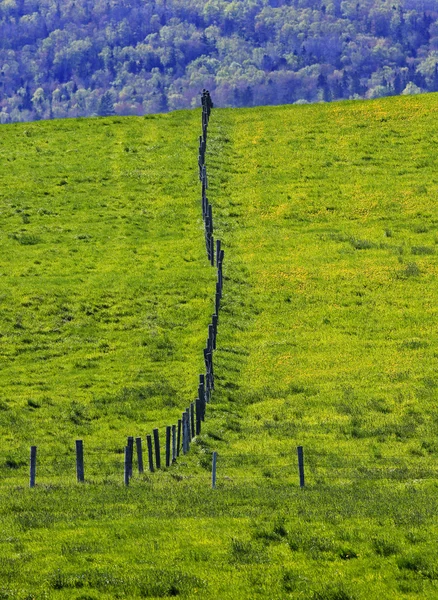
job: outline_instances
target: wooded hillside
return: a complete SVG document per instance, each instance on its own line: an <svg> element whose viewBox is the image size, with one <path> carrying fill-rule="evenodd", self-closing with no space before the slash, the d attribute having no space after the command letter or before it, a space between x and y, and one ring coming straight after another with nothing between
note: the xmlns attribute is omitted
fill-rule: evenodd
<svg viewBox="0 0 438 600"><path fill-rule="evenodd" d="M208 0L2 0L0 6L0 122L90 115L141 114L195 106L200 88L209 87L219 106L252 106L363 97L372 98L386 95L438 90L438 2L434 0L242 0L236 1Z"/></svg>

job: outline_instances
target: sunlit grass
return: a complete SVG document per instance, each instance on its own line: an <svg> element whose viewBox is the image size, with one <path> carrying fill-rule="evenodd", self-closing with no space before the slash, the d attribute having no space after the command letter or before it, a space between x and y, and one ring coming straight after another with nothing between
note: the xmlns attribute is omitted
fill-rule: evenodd
<svg viewBox="0 0 438 600"><path fill-rule="evenodd" d="M216 355L216 388L203 431L190 452L168 471L134 477L129 488L123 488L123 446L127 435L142 435L174 421L194 398L214 289L214 273L205 260L195 164L200 113L176 113L152 119L117 119L44 123L6 127L2 142L0 295L1 299L1 501L0 591L7 598L81 598L148 597L356 599L435 598L438 592L437 515L437 256L436 95L323 105L213 111L209 136L209 189L217 230L225 249L225 281ZM29 444L39 443L42 463L36 490L26 490ZM74 438L85 438L87 484L74 484ZM304 445L307 488L299 489L295 446ZM211 451L218 451L218 487L210 490ZM55 453L65 467L63 476L53 462Z"/></svg>

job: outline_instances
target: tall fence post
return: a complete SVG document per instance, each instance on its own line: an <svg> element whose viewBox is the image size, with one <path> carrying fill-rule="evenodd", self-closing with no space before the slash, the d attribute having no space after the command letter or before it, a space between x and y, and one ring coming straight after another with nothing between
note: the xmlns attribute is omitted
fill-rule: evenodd
<svg viewBox="0 0 438 600"><path fill-rule="evenodd" d="M177 446L176 450L177 458L180 454L181 443L182 427L182 421L180 418L178 421L177 440Z"/></svg>
<svg viewBox="0 0 438 600"><path fill-rule="evenodd" d="M155 449L155 458L156 468L159 469L161 468L160 452L159 431L157 428L153 430Z"/></svg>
<svg viewBox="0 0 438 600"><path fill-rule="evenodd" d="M152 474L154 472L153 453L152 441L152 437L149 433L147 436L148 462L149 464L149 470Z"/></svg>
<svg viewBox="0 0 438 600"><path fill-rule="evenodd" d="M31 488L35 487L36 473L36 465L37 451L37 447L35 446L31 446L30 453L30 488Z"/></svg>
<svg viewBox="0 0 438 600"><path fill-rule="evenodd" d="M177 457L177 453L176 436L176 425L172 425L172 462L175 462Z"/></svg>
<svg viewBox="0 0 438 600"><path fill-rule="evenodd" d="M140 475L143 474L144 470L143 463L143 458L142 441L141 437L137 437L135 441L136 441L137 457L138 467L138 471Z"/></svg>
<svg viewBox="0 0 438 600"><path fill-rule="evenodd" d="M75 445L76 443L76 464L77 482L84 482L84 467L83 444L83 440L76 440Z"/></svg>
<svg viewBox="0 0 438 600"><path fill-rule="evenodd" d="M216 485L216 474L217 458L217 454L218 453L214 452L212 454L212 489L215 489Z"/></svg>
<svg viewBox="0 0 438 600"><path fill-rule="evenodd" d="M303 447L298 445L297 450L298 460L299 474L300 484L300 488L304 488L305 483L304 470L304 464Z"/></svg>
<svg viewBox="0 0 438 600"><path fill-rule="evenodd" d="M166 467L170 467L171 457L171 426L166 426Z"/></svg>
<svg viewBox="0 0 438 600"><path fill-rule="evenodd" d="M186 416L186 448L188 452L190 449L191 434L190 417L190 411L188 407L185 412Z"/></svg>
<svg viewBox="0 0 438 600"><path fill-rule="evenodd" d="M182 426L182 449L184 456L187 452L187 433L186 420L187 416L186 413L182 413L182 420L181 418Z"/></svg>
<svg viewBox="0 0 438 600"><path fill-rule="evenodd" d="M191 438L193 439L195 436L196 435L195 430L195 415L194 404L193 401L190 405L190 409L191 429Z"/></svg>
<svg viewBox="0 0 438 600"><path fill-rule="evenodd" d="M127 439L127 446L129 450L129 477L132 477L133 471L132 473L133 457L133 453L134 437L130 435Z"/></svg>

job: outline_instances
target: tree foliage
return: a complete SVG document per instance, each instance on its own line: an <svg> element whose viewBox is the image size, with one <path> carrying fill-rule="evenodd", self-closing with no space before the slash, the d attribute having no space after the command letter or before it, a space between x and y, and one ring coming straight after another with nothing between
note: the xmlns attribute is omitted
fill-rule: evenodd
<svg viewBox="0 0 438 600"><path fill-rule="evenodd" d="M0 122L109 113L140 114L194 106L201 88L208 86L220 106L233 106L324 101L438 90L438 1L431 0L189 0L0 0Z"/></svg>

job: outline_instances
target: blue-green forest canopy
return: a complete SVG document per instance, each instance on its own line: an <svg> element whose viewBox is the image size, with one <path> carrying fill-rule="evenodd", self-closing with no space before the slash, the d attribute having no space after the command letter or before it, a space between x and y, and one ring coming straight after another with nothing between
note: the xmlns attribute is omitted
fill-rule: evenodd
<svg viewBox="0 0 438 600"><path fill-rule="evenodd" d="M0 5L0 121L4 122L95 115L140 114L186 108L197 104L199 89L208 86L220 106L243 106L324 101L348 98L367 98L438 90L438 2L433 0L92 0L1 0Z"/></svg>

